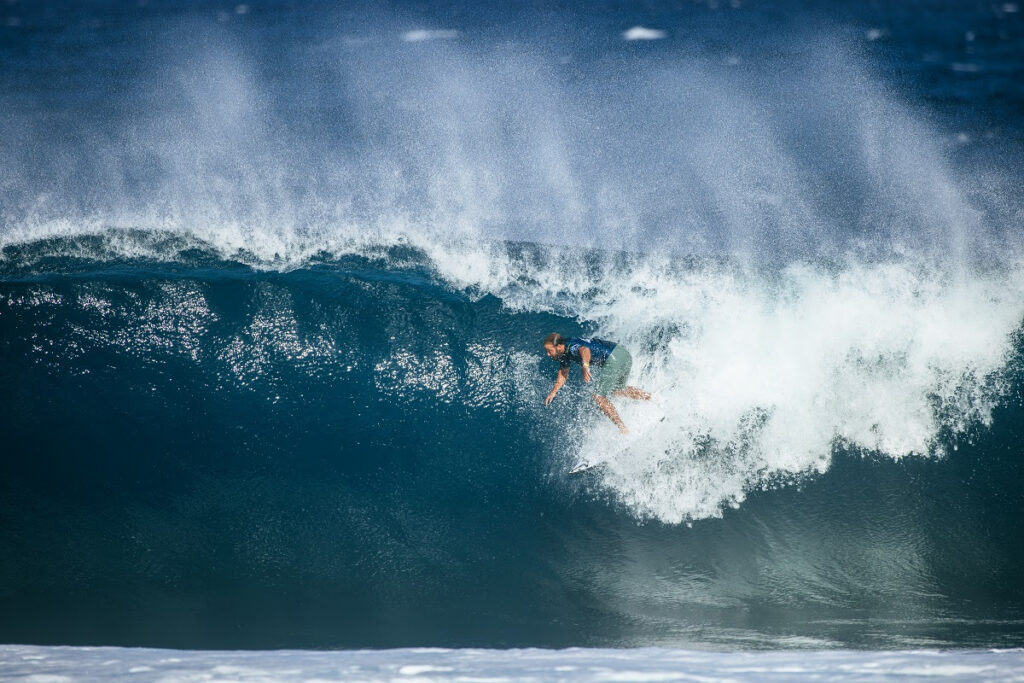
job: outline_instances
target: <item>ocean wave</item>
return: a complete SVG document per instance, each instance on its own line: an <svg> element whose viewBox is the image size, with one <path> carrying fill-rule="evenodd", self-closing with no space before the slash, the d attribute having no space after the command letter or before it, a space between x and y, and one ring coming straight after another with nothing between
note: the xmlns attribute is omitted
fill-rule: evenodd
<svg viewBox="0 0 1024 683"><path fill-rule="evenodd" d="M320 376L328 373L341 353L373 374L376 391L399 400L425 394L441 402L494 408L532 405L550 380L540 363L539 341L549 329L534 329L532 341L513 331L518 314L557 314L563 327L581 328L626 345L636 358L632 382L654 393L652 402L615 401L634 434L620 437L601 419L574 433L574 447L564 466L583 460L602 466L590 475L638 517L674 523L720 515L724 507L740 505L750 491L826 471L837 446L893 458L941 456L958 436L987 423L1007 392L1006 370L1024 314L1024 270L1015 266L982 273L909 259L825 264L796 263L772 271L722 261L568 249L518 243L410 244L410 240L347 246L344 253L322 250L284 272L318 272L324 287L331 277L423 283L425 297L402 302L401 306L448 309L452 295L468 304L493 295L506 313L485 331L467 328L465 341L447 340L435 348L395 346L382 358L344 338L353 331L324 321L313 328L284 299L266 298L249 314L246 335L227 340L206 333L218 315L204 304L204 280L245 269L253 278L273 263L229 260L209 244L155 232L113 232L94 237L46 241L5 250L5 267L23 281L38 281L41 262L49 273L101 267L114 254L132 269L149 262L191 267L174 282L118 307L96 291L80 294L63 304L103 316L78 324L76 334L136 353L182 352L221 359L243 386L264 374L269 363L288 363ZM417 320L423 338L444 339L448 317L421 320L415 310L394 310L395 319ZM180 336L153 335L154 324ZM11 296L8 307L31 299ZM359 305L377 306L370 293ZM336 303L339 321L346 305Z"/></svg>

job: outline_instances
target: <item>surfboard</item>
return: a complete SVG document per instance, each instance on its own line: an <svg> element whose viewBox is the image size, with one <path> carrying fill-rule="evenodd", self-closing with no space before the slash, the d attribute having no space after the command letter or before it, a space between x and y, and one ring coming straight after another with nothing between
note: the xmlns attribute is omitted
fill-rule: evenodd
<svg viewBox="0 0 1024 683"><path fill-rule="evenodd" d="M617 459L630 452L637 443L637 437L642 435L652 427L666 420L666 415L654 401L647 405L648 409L635 416L631 416L631 433L617 450L599 460L592 460L581 459L566 472L571 475L580 474L597 470L607 465L610 460Z"/></svg>
<svg viewBox="0 0 1024 683"><path fill-rule="evenodd" d="M568 470L568 474L578 474L594 470L605 465L603 462L593 463L586 461L581 461Z"/></svg>

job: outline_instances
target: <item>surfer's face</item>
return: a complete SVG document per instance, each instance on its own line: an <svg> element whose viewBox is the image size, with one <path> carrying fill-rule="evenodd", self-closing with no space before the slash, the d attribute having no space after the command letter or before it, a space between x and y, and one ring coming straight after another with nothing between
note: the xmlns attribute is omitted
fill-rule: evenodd
<svg viewBox="0 0 1024 683"><path fill-rule="evenodd" d="M564 354L565 350L564 343L563 345L545 344L545 349L549 357L553 359L558 359Z"/></svg>

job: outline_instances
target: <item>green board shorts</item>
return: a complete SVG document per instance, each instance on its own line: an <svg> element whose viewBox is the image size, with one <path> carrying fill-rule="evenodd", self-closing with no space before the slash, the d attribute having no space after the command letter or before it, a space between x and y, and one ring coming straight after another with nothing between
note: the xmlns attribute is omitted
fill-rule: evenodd
<svg viewBox="0 0 1024 683"><path fill-rule="evenodd" d="M626 387L631 369L632 361L631 356L627 350L620 346L616 346L603 365L595 381L594 393L603 396Z"/></svg>

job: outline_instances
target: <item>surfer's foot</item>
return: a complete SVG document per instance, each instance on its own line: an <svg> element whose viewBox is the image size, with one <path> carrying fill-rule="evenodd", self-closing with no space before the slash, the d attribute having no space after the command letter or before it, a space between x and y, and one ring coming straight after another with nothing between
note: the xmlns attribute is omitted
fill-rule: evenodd
<svg viewBox="0 0 1024 683"><path fill-rule="evenodd" d="M651 395L650 393L636 387L628 386L623 389L614 392L615 395L619 395L638 400L651 400Z"/></svg>
<svg viewBox="0 0 1024 683"><path fill-rule="evenodd" d="M628 428L624 425L619 425L618 429L621 434L628 434L630 433Z"/></svg>

